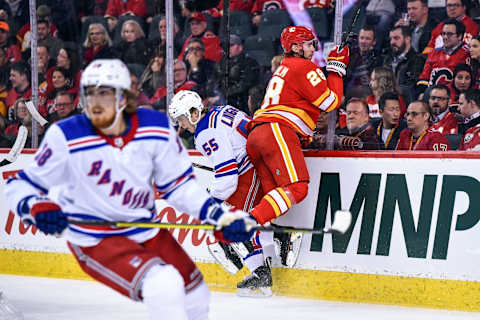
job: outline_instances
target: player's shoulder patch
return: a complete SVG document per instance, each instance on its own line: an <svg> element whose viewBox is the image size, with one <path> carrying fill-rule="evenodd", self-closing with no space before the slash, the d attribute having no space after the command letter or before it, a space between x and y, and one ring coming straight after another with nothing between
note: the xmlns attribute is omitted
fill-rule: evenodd
<svg viewBox="0 0 480 320"><path fill-rule="evenodd" d="M63 133L67 141L87 136L96 135L93 127L90 121L85 114L79 114L81 115L76 115L60 121L56 123Z"/></svg>
<svg viewBox="0 0 480 320"><path fill-rule="evenodd" d="M211 127L215 127L216 121L216 119L221 110L221 107L214 107L216 108L211 108L200 120L197 125L196 128L194 135L195 138L203 131Z"/></svg>
<svg viewBox="0 0 480 320"><path fill-rule="evenodd" d="M169 128L169 121L168 117L165 113L154 110L142 108L141 108L137 110L137 114L139 123L139 127L156 127Z"/></svg>

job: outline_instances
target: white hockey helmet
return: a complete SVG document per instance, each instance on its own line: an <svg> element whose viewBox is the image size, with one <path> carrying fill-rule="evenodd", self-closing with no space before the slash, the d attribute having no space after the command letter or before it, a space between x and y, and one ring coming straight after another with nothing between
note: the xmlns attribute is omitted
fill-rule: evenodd
<svg viewBox="0 0 480 320"><path fill-rule="evenodd" d="M93 86L98 87L103 86L110 87L115 89L115 107L116 113L115 118L112 124L108 129L113 127L117 122L122 112L126 106L126 100L123 96L123 90L130 90L131 82L130 73L124 63L118 59L98 59L92 61L85 69L82 74L80 82L81 103L85 108L86 115L90 117L88 110L88 106L85 94L85 88ZM122 100L122 105L119 104Z"/></svg>
<svg viewBox="0 0 480 320"><path fill-rule="evenodd" d="M168 108L168 111L172 119L176 120L179 116L183 115L187 117L191 124L196 125L200 119L200 117L193 123L191 116L191 112L192 108L198 110L200 116L204 107L201 98L196 92L187 90L182 90L174 95Z"/></svg>

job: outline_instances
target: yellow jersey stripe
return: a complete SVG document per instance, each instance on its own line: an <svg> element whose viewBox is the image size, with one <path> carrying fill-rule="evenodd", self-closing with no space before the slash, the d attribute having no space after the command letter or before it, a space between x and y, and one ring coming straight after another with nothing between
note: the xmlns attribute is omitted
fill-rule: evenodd
<svg viewBox="0 0 480 320"><path fill-rule="evenodd" d="M264 199L270 204L273 209L275 214L277 217L281 215L281 212L278 206L275 201L271 196L267 194L267 195L264 196Z"/></svg>
<svg viewBox="0 0 480 320"><path fill-rule="evenodd" d="M292 205L292 204L289 197L288 197L286 193L283 189L284 188L279 187L278 189L277 187L277 190L282 197L285 201L288 207L290 208Z"/></svg>
<svg viewBox="0 0 480 320"><path fill-rule="evenodd" d="M318 107L330 94L331 91L328 87L323 94L317 99L313 102L314 105Z"/></svg>
<svg viewBox="0 0 480 320"><path fill-rule="evenodd" d="M316 125L316 123L308 114L308 113L303 110L298 108L294 108L282 105L276 105L278 106L273 106L266 109L261 109L256 112L254 118L261 116L265 113L269 113L272 111L280 111L287 112L299 118L310 128L314 129Z"/></svg>
<svg viewBox="0 0 480 320"><path fill-rule="evenodd" d="M274 136L281 150L281 153L289 175L291 183L299 181L298 180L298 176L295 169L292 158L286 143L280 130L279 124L277 123L271 123L272 131L273 129Z"/></svg>

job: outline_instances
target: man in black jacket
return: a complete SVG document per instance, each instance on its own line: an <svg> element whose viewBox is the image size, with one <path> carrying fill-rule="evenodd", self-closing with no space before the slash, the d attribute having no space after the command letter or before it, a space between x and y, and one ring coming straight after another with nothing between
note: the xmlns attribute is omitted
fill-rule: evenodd
<svg viewBox="0 0 480 320"><path fill-rule="evenodd" d="M412 101L415 100L415 90L417 79L424 67L425 59L422 55L417 54L411 46L411 35L410 31L407 27L399 26L390 31L390 53L384 57L384 65L392 68L400 88L402 94L406 101L407 105Z"/></svg>
<svg viewBox="0 0 480 320"><path fill-rule="evenodd" d="M228 65L228 83L227 88L222 88L222 92L228 104L232 105L247 113L248 115L248 90L259 83L260 77L260 68L256 60L247 56L243 50L242 40L236 35L230 35L230 51ZM216 79L223 84L224 75L223 64L223 59L215 65Z"/></svg>
<svg viewBox="0 0 480 320"><path fill-rule="evenodd" d="M406 119L400 118L400 103L398 94L391 92L386 92L379 98L379 107L381 118L374 118L370 120L374 130L383 143L386 150L395 150L401 131L407 127Z"/></svg>

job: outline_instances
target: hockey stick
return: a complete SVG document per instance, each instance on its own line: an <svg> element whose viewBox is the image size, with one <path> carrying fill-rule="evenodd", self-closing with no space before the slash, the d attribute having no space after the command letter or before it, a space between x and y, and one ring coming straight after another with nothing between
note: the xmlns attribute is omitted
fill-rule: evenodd
<svg viewBox="0 0 480 320"><path fill-rule="evenodd" d="M28 132L27 128L25 126L21 125L18 131L17 137L12 148L10 150L6 157L0 162L0 167L13 163L16 160L23 149L27 140Z"/></svg>
<svg viewBox="0 0 480 320"><path fill-rule="evenodd" d="M214 169L210 167L200 164L196 163L192 163L192 166L200 169L212 172L214 172Z"/></svg>
<svg viewBox="0 0 480 320"><path fill-rule="evenodd" d="M208 224L175 224L151 222L134 222L112 221L83 220L69 219L69 224L75 225L96 226L125 227L148 228L173 229L213 230L216 230L217 226ZM350 211L340 211L340 210L335 213L334 221L330 228L316 229L274 226L255 226L254 229L260 231L284 233L309 233L316 234L339 233L344 234L350 226L352 218Z"/></svg>
<svg viewBox="0 0 480 320"><path fill-rule="evenodd" d="M356 24L361 10L362 6L364 0L358 0L358 2L356 5L355 11L351 21L348 27L348 29L340 45L340 50L348 44L352 37L353 36L352 31Z"/></svg>

